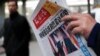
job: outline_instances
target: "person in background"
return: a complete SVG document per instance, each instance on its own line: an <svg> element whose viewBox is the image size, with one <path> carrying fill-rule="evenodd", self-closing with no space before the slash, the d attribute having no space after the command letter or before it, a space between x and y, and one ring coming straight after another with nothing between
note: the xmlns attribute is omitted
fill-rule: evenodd
<svg viewBox="0 0 100 56"><path fill-rule="evenodd" d="M4 42L3 46L5 49L6 55L9 56L29 56L29 42L31 37L30 28L27 21L25 17L21 15L17 12L18 6L17 1L14 1L12 0L7 2L8 8L10 13L9 18L6 19L4 23Z"/></svg>
<svg viewBox="0 0 100 56"><path fill-rule="evenodd" d="M84 36L84 37L87 41L88 46L92 48L97 55L98 56L100 56L100 24L96 22L97 21L93 18L91 18L93 17L88 14L72 13L74 14L67 15L62 18L62 21L68 22L67 29L69 31L74 34L79 34L83 36Z"/></svg>

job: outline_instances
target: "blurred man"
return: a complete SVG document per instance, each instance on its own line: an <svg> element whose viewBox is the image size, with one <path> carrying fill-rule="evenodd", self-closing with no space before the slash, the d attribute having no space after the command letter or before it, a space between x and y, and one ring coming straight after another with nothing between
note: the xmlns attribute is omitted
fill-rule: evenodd
<svg viewBox="0 0 100 56"><path fill-rule="evenodd" d="M29 41L31 36L30 35L30 31L28 23L25 17L20 15L17 11L18 7L17 2L15 1L9 1L7 2L8 8L10 13L9 18L6 19L4 25L4 43L3 47L5 48L6 54L8 56L29 56Z"/></svg>
<svg viewBox="0 0 100 56"><path fill-rule="evenodd" d="M89 14L80 14L80 13L70 14L70 15L67 15L62 18L63 21L65 21L65 22L69 22L67 26L67 30L73 33L73 34L80 34L83 35L86 39L88 43L88 46L91 47L95 52L97 54L97 56L100 56L100 24L99 23L96 23L95 19L90 16ZM69 21L70 21L70 22Z"/></svg>

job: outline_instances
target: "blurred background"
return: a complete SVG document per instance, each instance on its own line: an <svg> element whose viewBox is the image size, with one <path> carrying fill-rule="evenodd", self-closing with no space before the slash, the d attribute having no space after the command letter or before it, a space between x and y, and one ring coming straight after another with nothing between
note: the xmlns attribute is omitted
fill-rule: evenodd
<svg viewBox="0 0 100 56"><path fill-rule="evenodd" d="M68 9L72 12L73 12L88 13L92 15L97 21L98 22L100 22L99 16L100 18L99 14L100 16L100 11L99 13L100 9L100 0L66 0L67 5L66 6L70 7ZM35 9L39 1L40 0L18 0L18 12L23 15L27 17L27 18L31 18L30 17ZM6 0L0 0L0 46L3 44L3 38L2 37L4 36L1 36L3 34L1 33L4 21L5 18L9 16L9 12L7 8L7 5ZM35 33L31 31L32 33L32 40L30 42L30 56L43 56L39 46L35 37L33 34ZM5 53L0 53L0 56L6 56Z"/></svg>

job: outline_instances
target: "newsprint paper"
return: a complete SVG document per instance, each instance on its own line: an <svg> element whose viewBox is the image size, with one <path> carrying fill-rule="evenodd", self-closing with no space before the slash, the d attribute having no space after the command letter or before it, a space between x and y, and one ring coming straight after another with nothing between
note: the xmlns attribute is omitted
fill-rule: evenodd
<svg viewBox="0 0 100 56"><path fill-rule="evenodd" d="M38 3L37 7L33 13L32 17L29 19L28 19L30 26L31 24L32 29L34 32L37 40L42 51L44 56L96 56L94 52L88 47L87 48L87 44L83 37L79 35L74 35L67 31L66 29L68 22L65 22L67 23L61 21L61 18L64 16L69 14L69 13L68 9L61 6L57 5L57 3L55 3L45 0L47 1L43 0L40 0L39 5Z"/></svg>

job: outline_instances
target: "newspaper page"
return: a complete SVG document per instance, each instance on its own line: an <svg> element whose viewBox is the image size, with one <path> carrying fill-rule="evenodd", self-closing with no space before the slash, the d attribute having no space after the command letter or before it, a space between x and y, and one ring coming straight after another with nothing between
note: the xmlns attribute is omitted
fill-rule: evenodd
<svg viewBox="0 0 100 56"><path fill-rule="evenodd" d="M37 40L39 44L44 56L96 56L94 52L91 49L90 51L86 44L84 39L80 38L83 36L78 35L74 35L69 32L67 32L66 28L68 23L65 23L61 21L61 18L64 16L69 14L68 9L67 9L56 4L49 1L44 1L40 0L39 5L38 3L37 7L34 12L31 18L29 19L28 20L35 34Z"/></svg>
<svg viewBox="0 0 100 56"><path fill-rule="evenodd" d="M67 1L65 0L48 0L50 1L57 4L58 5L63 6L61 7L67 8Z"/></svg>

